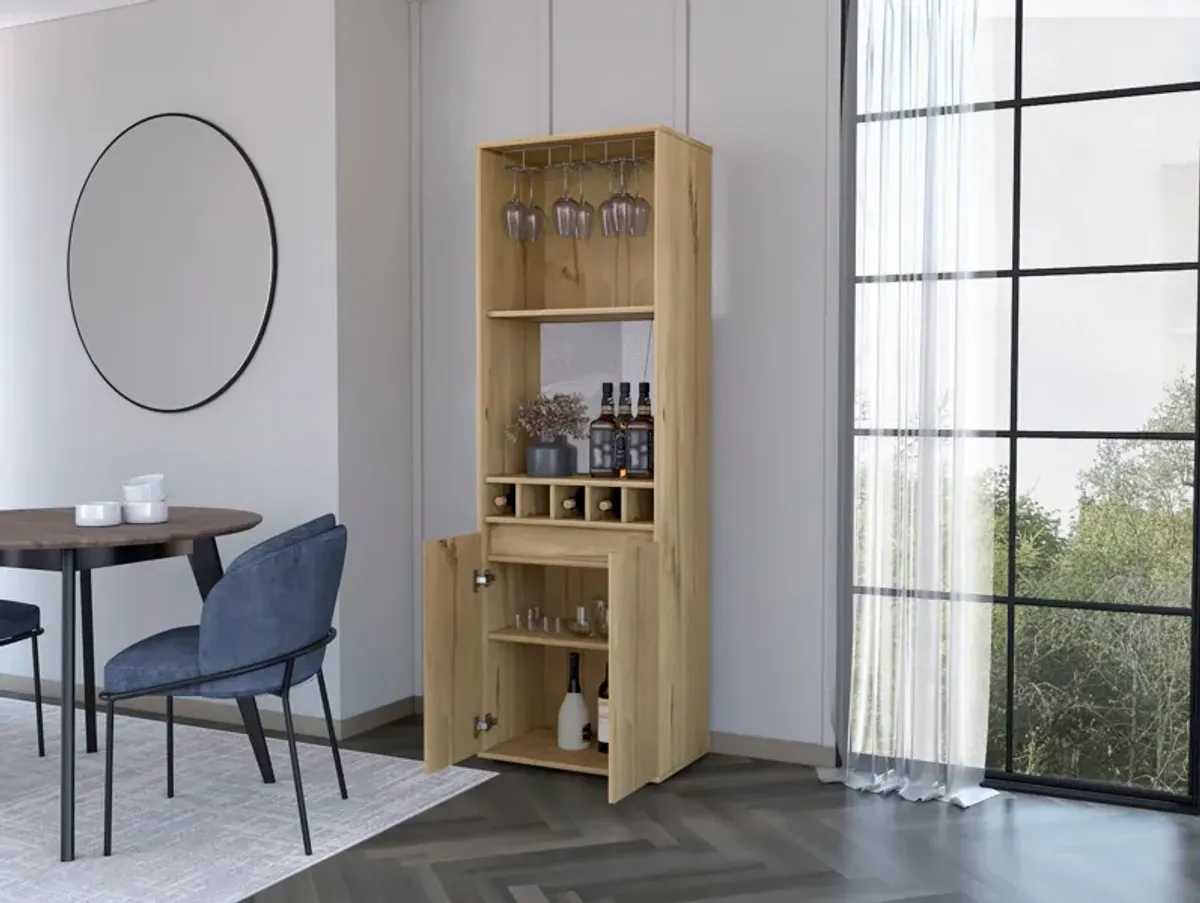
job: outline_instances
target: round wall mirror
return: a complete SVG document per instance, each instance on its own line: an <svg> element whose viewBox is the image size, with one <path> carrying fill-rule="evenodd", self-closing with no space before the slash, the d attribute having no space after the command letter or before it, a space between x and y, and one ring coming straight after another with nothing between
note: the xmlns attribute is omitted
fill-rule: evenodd
<svg viewBox="0 0 1200 903"><path fill-rule="evenodd" d="M113 389L134 404L153 411L176 412L195 409L224 393L249 365L266 329L273 301L277 268L277 249L273 216L263 184L249 157L229 134L207 121L186 114L165 114L142 120L124 131L102 152L82 186L72 223L68 251L68 289L80 340L97 371Z"/></svg>

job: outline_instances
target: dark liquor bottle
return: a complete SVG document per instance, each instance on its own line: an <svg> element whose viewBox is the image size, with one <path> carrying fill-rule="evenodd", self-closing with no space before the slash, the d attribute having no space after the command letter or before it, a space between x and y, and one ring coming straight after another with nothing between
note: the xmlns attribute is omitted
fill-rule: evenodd
<svg viewBox="0 0 1200 903"><path fill-rule="evenodd" d="M611 477L617 475L615 456L615 445L617 426L613 416L613 384L605 381L602 386L601 414L591 423L589 433L590 461L590 474L595 477Z"/></svg>
<svg viewBox="0 0 1200 903"><path fill-rule="evenodd" d="M606 663L605 677L598 690L598 709L597 746L598 752L607 755L609 751L610 729L608 667Z"/></svg>
<svg viewBox="0 0 1200 903"><path fill-rule="evenodd" d="M654 425L651 410L649 382L640 382L639 387L638 409L636 417L628 423L626 428L628 464L627 468L629 476L635 478L650 478L653 474L653 433Z"/></svg>
<svg viewBox="0 0 1200 903"><path fill-rule="evenodd" d="M618 406L616 418L616 430L614 440L614 462L617 476L622 477L627 476L628 464L628 443L627 428L632 419L632 409L630 389L630 383L621 381Z"/></svg>

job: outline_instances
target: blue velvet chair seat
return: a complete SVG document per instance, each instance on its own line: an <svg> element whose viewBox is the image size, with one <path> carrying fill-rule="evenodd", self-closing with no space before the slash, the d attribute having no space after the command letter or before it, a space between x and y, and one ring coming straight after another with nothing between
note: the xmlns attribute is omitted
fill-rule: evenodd
<svg viewBox="0 0 1200 903"><path fill-rule="evenodd" d="M196 625L174 628L148 637L128 647L109 660L105 667L104 683L105 693L122 694L150 688L177 681L192 680L203 676L199 661L200 627ZM285 667L280 665L243 675L195 684L171 694L179 697L232 698L268 694L280 695ZM302 681L293 678L293 687ZM311 654L297 664L312 658Z"/></svg>
<svg viewBox="0 0 1200 903"><path fill-rule="evenodd" d="M4 639L31 633L40 627L40 609L35 605L7 600L0 600L0 639Z"/></svg>

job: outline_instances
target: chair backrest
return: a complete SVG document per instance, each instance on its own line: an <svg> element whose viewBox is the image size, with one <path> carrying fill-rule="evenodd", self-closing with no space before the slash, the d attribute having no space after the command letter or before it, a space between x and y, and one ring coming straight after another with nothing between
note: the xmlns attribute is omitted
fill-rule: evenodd
<svg viewBox="0 0 1200 903"><path fill-rule="evenodd" d="M331 627L346 555L347 531L342 524L318 534L290 543L230 569L210 592L202 611L199 642L199 664L202 675L256 664L299 649L324 637ZM294 683L311 677L323 660L323 651L305 657L304 673L295 674Z"/></svg>
<svg viewBox="0 0 1200 903"><path fill-rule="evenodd" d="M330 512L319 517L271 537L253 546L242 553L228 566L227 571L243 566L295 542L321 534L333 528L336 523L335 516Z"/></svg>

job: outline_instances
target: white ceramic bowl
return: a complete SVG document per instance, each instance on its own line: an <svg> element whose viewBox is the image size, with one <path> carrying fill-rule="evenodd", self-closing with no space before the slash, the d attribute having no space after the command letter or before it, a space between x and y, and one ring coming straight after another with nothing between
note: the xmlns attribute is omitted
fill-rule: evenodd
<svg viewBox="0 0 1200 903"><path fill-rule="evenodd" d="M138 503L161 502L166 500L164 475L160 474L149 474L135 477L125 481L122 485L124 501L130 503Z"/></svg>
<svg viewBox="0 0 1200 903"><path fill-rule="evenodd" d="M123 506L124 522L132 524L151 524L167 522L169 513L168 506L165 501L152 501L148 502L126 502Z"/></svg>
<svg viewBox="0 0 1200 903"><path fill-rule="evenodd" d="M106 502L92 502L75 505L75 522L77 526L86 527L104 527L122 524L122 506L120 502L110 501Z"/></svg>

